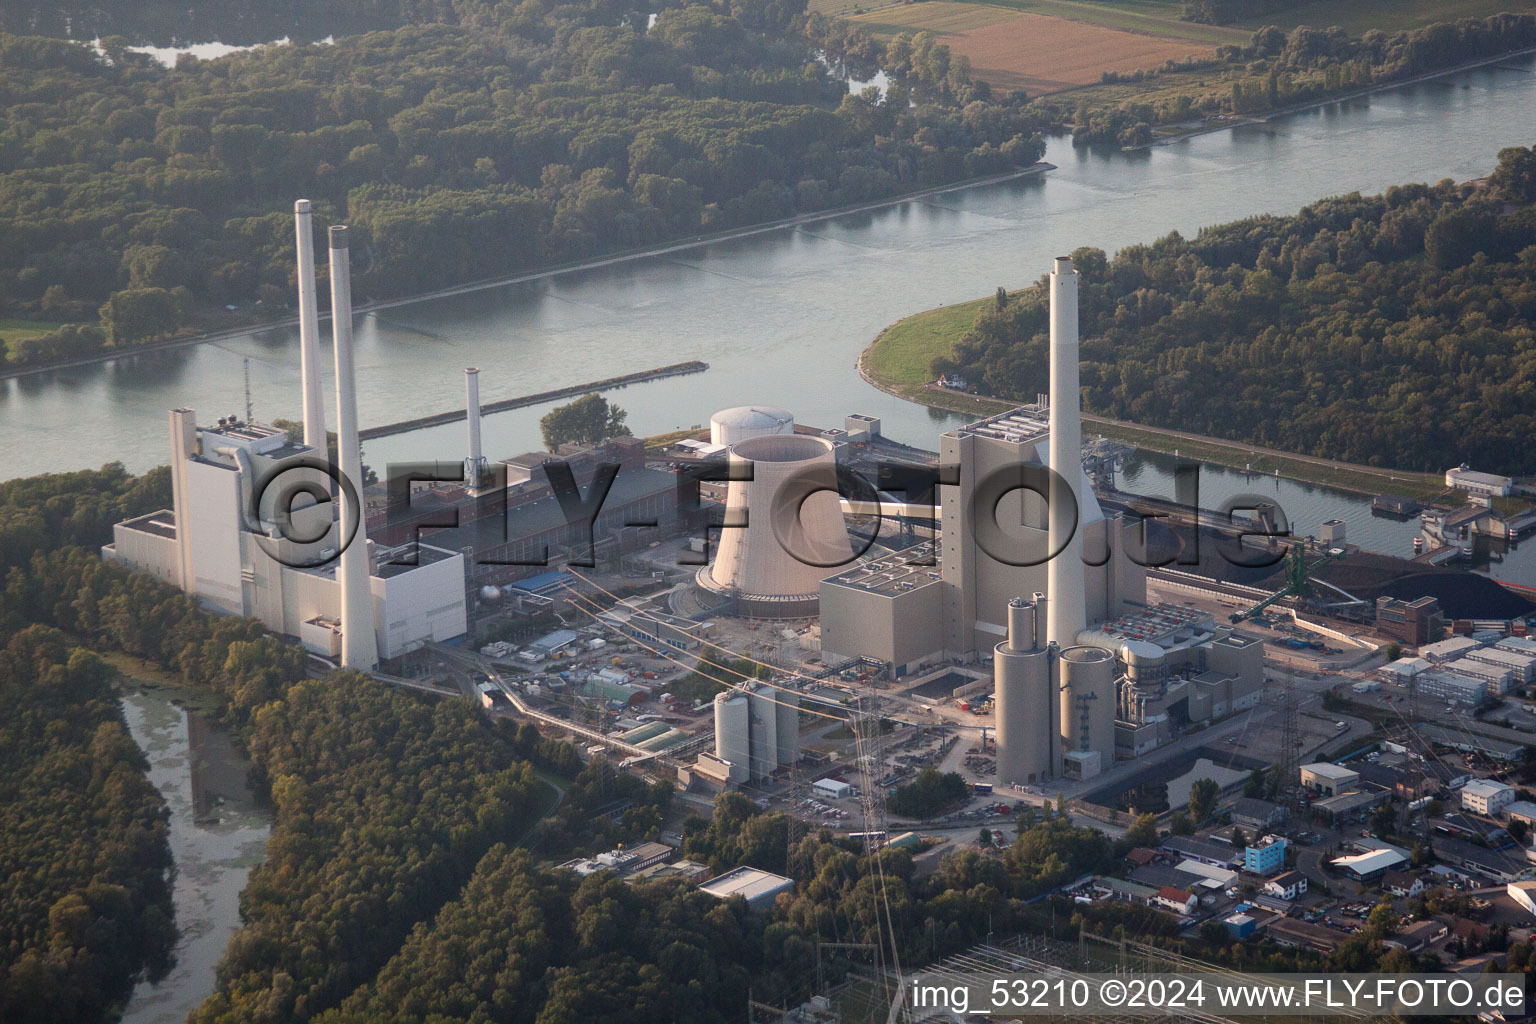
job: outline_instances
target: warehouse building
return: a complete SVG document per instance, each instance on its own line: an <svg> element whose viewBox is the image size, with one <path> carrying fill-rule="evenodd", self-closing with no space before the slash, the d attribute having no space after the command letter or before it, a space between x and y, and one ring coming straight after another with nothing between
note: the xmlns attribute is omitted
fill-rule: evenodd
<svg viewBox="0 0 1536 1024"><path fill-rule="evenodd" d="M1335 796L1355 790L1359 785L1360 776L1356 771L1326 761L1300 766L1300 782L1303 786L1329 796Z"/></svg>
<svg viewBox="0 0 1536 1024"><path fill-rule="evenodd" d="M794 883L792 879L751 867L739 867L699 885L700 891L722 900L741 895L752 909L768 909L779 894L793 891Z"/></svg>
<svg viewBox="0 0 1536 1024"><path fill-rule="evenodd" d="M1497 816L1515 801L1516 793L1515 787L1490 779L1474 779L1463 786L1460 792L1460 806L1464 809L1476 814L1490 817Z"/></svg>
<svg viewBox="0 0 1536 1024"><path fill-rule="evenodd" d="M1414 685L1419 695L1442 699L1449 703L1475 707L1485 702L1488 698L1489 685L1486 680L1439 669L1422 672L1415 678Z"/></svg>

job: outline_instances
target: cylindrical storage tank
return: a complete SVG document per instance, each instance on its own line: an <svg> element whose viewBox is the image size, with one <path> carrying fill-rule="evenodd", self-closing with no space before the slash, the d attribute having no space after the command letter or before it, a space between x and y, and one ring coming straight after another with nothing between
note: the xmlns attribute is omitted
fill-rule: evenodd
<svg viewBox="0 0 1536 1024"><path fill-rule="evenodd" d="M751 774L753 778L764 778L772 774L778 764L777 723L778 719L777 692L771 687L759 684L751 689L749 698L750 712L750 740Z"/></svg>
<svg viewBox="0 0 1536 1024"><path fill-rule="evenodd" d="M779 765L790 765L799 759L799 694L792 691L781 689L775 692L775 697L778 703L775 707L776 721L777 761Z"/></svg>
<svg viewBox="0 0 1536 1024"><path fill-rule="evenodd" d="M831 443L816 436L787 434L752 438L738 443L729 450L733 467L750 463L752 480L730 480L727 496L727 522L742 523L722 529L714 562L698 570L697 581L704 589L735 599L737 614L776 618L806 617L818 613L820 581L854 559L837 489L836 464Z"/></svg>
<svg viewBox="0 0 1536 1024"><path fill-rule="evenodd" d="M1055 774L1054 753L1058 730L1051 690L1050 653L1047 649L1017 650L1002 642L996 646L994 660L997 781L1003 784L1023 785L1037 783Z"/></svg>
<svg viewBox="0 0 1536 1024"><path fill-rule="evenodd" d="M717 411L711 418L710 424L712 444L731 446L754 437L794 433L794 416L789 411L774 407L750 405Z"/></svg>
<svg viewBox="0 0 1536 1024"><path fill-rule="evenodd" d="M730 781L739 784L747 782L750 777L750 716L748 698L738 691L728 691L717 695L714 700L716 741L715 753L718 758L730 764Z"/></svg>
<svg viewBox="0 0 1536 1024"><path fill-rule="evenodd" d="M1168 672L1165 652L1160 646L1147 641L1131 639L1123 642L1120 649L1120 656L1125 668L1126 679L1139 689L1161 692L1166 683Z"/></svg>
<svg viewBox="0 0 1536 1024"><path fill-rule="evenodd" d="M1059 710L1062 738L1062 754L1092 750L1100 754L1100 771L1114 766L1114 729L1117 695L1115 685L1115 661L1113 652L1094 646L1076 646L1060 651L1060 697Z"/></svg>

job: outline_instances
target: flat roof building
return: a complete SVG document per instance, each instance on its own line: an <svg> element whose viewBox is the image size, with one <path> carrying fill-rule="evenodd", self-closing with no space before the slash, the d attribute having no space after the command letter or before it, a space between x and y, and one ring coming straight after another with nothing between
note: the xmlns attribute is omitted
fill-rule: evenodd
<svg viewBox="0 0 1536 1024"><path fill-rule="evenodd" d="M752 908L759 909L771 906L778 894L792 891L795 885L792 879L755 868L743 866L727 872L700 885L699 890L722 900L741 895Z"/></svg>
<svg viewBox="0 0 1536 1024"><path fill-rule="evenodd" d="M1335 796L1351 791L1359 785L1359 773L1339 765L1326 762L1319 762L1301 766L1299 772L1301 785L1317 790L1330 796Z"/></svg>

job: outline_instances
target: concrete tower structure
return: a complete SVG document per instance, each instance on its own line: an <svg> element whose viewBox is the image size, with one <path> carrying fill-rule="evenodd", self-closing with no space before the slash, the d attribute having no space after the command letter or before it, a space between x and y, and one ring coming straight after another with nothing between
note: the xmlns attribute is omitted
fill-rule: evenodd
<svg viewBox="0 0 1536 1024"><path fill-rule="evenodd" d="M1115 761L1116 665L1114 653L1099 647L1085 645L1062 649L1059 658L1059 706L1062 757L1065 773L1081 778L1091 778L1113 766Z"/></svg>
<svg viewBox="0 0 1536 1024"><path fill-rule="evenodd" d="M1050 348L1049 463L1056 476L1052 478L1048 518L1049 550L1055 553L1048 563L1047 591L1049 598L1046 638L1064 648L1078 644L1077 636L1086 626L1086 576L1083 563L1082 506L1086 491L1082 488L1081 452L1082 448L1079 379L1078 276L1070 258L1057 258L1049 280L1050 308ZM1114 703L1112 690L1108 695L1111 709Z"/></svg>
<svg viewBox="0 0 1536 1024"><path fill-rule="evenodd" d="M719 693L714 699L715 729L715 753L717 758L729 765L729 780L738 785L748 782L751 776L750 715L748 698L739 689Z"/></svg>
<svg viewBox="0 0 1536 1024"><path fill-rule="evenodd" d="M465 461L465 485L473 492L479 489L487 470L486 460L483 455L481 439L481 407L478 380L479 371L477 367L465 368L467 437L467 455Z"/></svg>
<svg viewBox="0 0 1536 1024"><path fill-rule="evenodd" d="M1032 602L1018 597L1009 602L1008 640L996 645L994 663L997 764L997 780L1002 784L1022 785L1040 782L1057 774L1059 730L1053 680L1054 650L1047 647L1042 636L1048 601L1038 592Z"/></svg>
<svg viewBox="0 0 1536 1024"><path fill-rule="evenodd" d="M777 691L765 684L755 684L747 688L750 713L750 746L751 778L760 779L770 776L779 764L779 752Z"/></svg>
<svg viewBox="0 0 1536 1024"><path fill-rule="evenodd" d="M777 751L777 763L781 766L790 765L798 761L800 754L799 729L799 694L792 691L780 689L775 692L776 731Z"/></svg>
<svg viewBox="0 0 1536 1024"><path fill-rule="evenodd" d="M340 554L339 580L342 588L341 613L341 666L370 672L378 667L373 602L370 593L370 567L365 525L367 512L362 506L363 477L355 393L348 237L347 226L339 225L329 228L329 246L338 430L338 462L343 476L352 483L353 492L341 488L339 528L344 540L351 518L356 517L356 533ZM350 507L355 500L358 508Z"/></svg>
<svg viewBox="0 0 1536 1024"><path fill-rule="evenodd" d="M732 445L729 457L734 465L751 465L752 480L730 480L727 493L726 522L733 525L721 530L718 551L711 564L701 568L696 581L707 590L734 598L737 613L778 619L814 615L818 609L821 580L853 557L837 491L836 466L832 443L809 435L773 434L749 438Z"/></svg>
<svg viewBox="0 0 1536 1024"><path fill-rule="evenodd" d="M295 201L297 260L297 274L301 344L302 416L305 444L319 453L327 451L327 443L320 360L316 281L312 229L311 202L305 198Z"/></svg>

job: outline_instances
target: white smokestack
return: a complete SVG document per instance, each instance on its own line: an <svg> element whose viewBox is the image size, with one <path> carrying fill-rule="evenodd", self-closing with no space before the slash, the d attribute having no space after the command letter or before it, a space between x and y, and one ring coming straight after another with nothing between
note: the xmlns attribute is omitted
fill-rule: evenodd
<svg viewBox="0 0 1536 1024"><path fill-rule="evenodd" d="M479 395L478 377L479 371L476 367L465 368L467 425L468 437L468 455L465 462L465 476L468 487L472 490L477 489L484 471L485 463L482 451L480 414L481 406Z"/></svg>
<svg viewBox="0 0 1536 1024"><path fill-rule="evenodd" d="M1065 647L1077 646L1077 636L1085 628L1085 580L1080 523L1075 518L1080 507L1056 490L1064 486L1081 502L1081 440L1078 315L1078 276L1069 257L1057 258L1050 279L1050 366L1049 447L1050 467L1060 478L1052 480L1048 530L1049 551L1055 553L1048 564L1047 639Z"/></svg>
<svg viewBox="0 0 1536 1024"><path fill-rule="evenodd" d="M321 453L326 451L325 415L320 376L317 297L310 200L302 199L295 202L300 330L301 336L302 416L305 444Z"/></svg>
<svg viewBox="0 0 1536 1024"><path fill-rule="evenodd" d="M329 246L338 423L338 457L340 472L354 485L358 502L356 534L341 554L338 577L342 596L342 666L372 672L378 664L362 491L363 484L352 353L352 323L348 234L346 226L331 226L329 233ZM346 489L342 487L339 522L343 535L355 510L350 509Z"/></svg>

